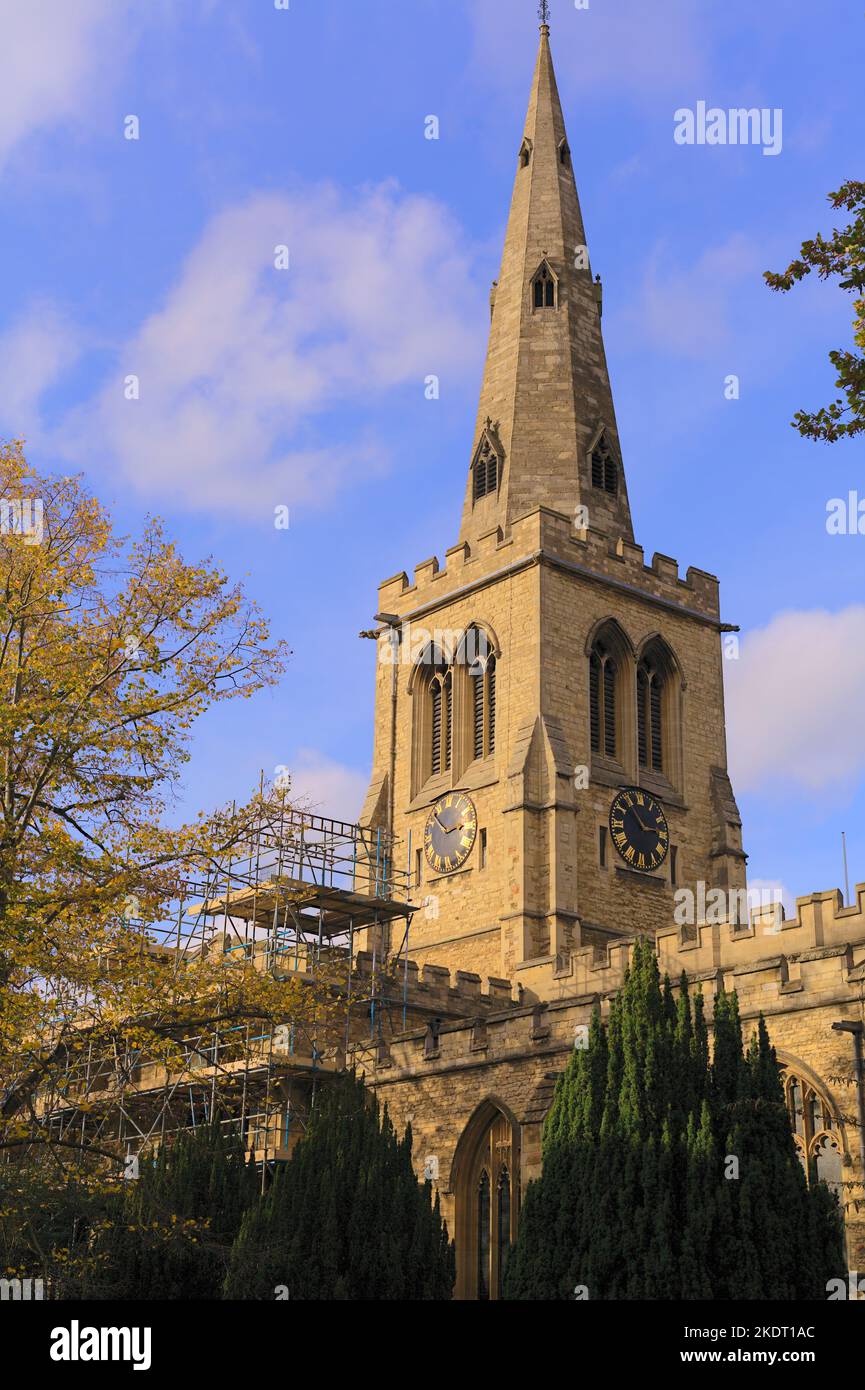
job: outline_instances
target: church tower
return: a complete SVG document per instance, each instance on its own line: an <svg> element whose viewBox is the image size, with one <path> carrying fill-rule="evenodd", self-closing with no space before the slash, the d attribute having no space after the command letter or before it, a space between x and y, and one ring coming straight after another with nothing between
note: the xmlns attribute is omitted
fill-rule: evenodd
<svg viewBox="0 0 865 1390"><path fill-rule="evenodd" d="M409 953L420 965L439 965L522 984L528 998L548 998L575 948L672 926L676 889L742 888L746 877L740 818L727 773L719 590L715 577L656 554L649 565L634 538L625 474L602 336L600 283L593 278L547 27L543 23L524 134L517 149L513 196L500 272L491 296L489 343L474 437L471 442L460 535L443 562L430 558L380 586L374 759L363 823L392 827L410 859L419 909L412 922Z"/></svg>

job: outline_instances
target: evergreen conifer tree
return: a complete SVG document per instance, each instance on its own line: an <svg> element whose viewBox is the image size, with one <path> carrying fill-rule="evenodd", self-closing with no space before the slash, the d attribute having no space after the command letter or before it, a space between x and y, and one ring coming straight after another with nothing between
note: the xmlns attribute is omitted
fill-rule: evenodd
<svg viewBox="0 0 865 1390"><path fill-rule="evenodd" d="M240 1140L216 1124L180 1134L153 1154L141 1159L138 1179L130 1180L114 1202L107 1225L98 1237L94 1272L82 1292L84 1297L107 1297L140 1300L219 1300L231 1249L245 1211L257 1198L259 1181L254 1167L247 1160Z"/></svg>
<svg viewBox="0 0 865 1390"><path fill-rule="evenodd" d="M737 997L720 992L715 1003L712 1060L700 993L692 1000L684 973L676 997L668 979L661 983L655 953L649 941L637 940L628 974L604 1028L595 1010L587 1050L574 1052L559 1082L543 1134L543 1174L526 1192L517 1243L505 1270L504 1295L512 1299L564 1299L587 1296L591 1299L823 1299L828 1279L844 1275L842 1231L837 1201L823 1183L807 1187L786 1113L777 1062L762 1017L748 1050L744 1052Z"/></svg>
<svg viewBox="0 0 865 1390"><path fill-rule="evenodd" d="M451 1298L454 1276L454 1256L436 1196L433 1202L430 1183L419 1184L413 1169L411 1128L399 1139L387 1114L353 1074L348 1073L321 1087L307 1130L288 1163L280 1169L265 1199L246 1213L233 1250L224 1294L229 1299L273 1299L282 1288L292 1300L427 1300Z"/></svg>

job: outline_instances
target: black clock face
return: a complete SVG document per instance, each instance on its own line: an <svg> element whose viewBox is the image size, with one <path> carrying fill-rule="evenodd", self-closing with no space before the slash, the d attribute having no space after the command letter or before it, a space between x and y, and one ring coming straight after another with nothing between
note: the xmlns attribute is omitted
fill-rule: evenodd
<svg viewBox="0 0 865 1390"><path fill-rule="evenodd" d="M427 862L434 871L441 874L451 873L463 865L471 853L477 834L477 813L471 798L465 794L453 792L442 797L432 809L426 823L424 845Z"/></svg>
<svg viewBox="0 0 865 1390"><path fill-rule="evenodd" d="M637 788L624 788L618 793L611 806L609 820L611 838L620 856L631 868L645 872L657 870L664 862L669 850L669 831L661 804L646 792Z"/></svg>

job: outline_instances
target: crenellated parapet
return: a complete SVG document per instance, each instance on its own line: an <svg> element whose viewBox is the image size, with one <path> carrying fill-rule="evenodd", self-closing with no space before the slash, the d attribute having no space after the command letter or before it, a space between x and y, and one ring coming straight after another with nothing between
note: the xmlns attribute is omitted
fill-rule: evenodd
<svg viewBox="0 0 865 1390"><path fill-rule="evenodd" d="M636 598L668 605L717 623L719 616L719 588L717 578L692 566L682 578L677 561L657 553L647 565L643 548L623 538L614 539L579 516L574 518L541 506L515 521L507 535L497 526L470 544L464 542L448 550L443 564L434 556L416 565L412 582L404 571L388 579L379 588L379 612L398 614L402 619L416 618L442 604L451 603L463 590L498 579L511 568L514 573L530 565L543 563L569 570L583 578L622 586Z"/></svg>
<svg viewBox="0 0 865 1390"><path fill-rule="evenodd" d="M514 988L509 980L495 977L482 978L478 973L461 970L450 971L447 967L435 964L425 964L420 968L415 960L391 959L387 972L390 998L405 997L412 1008L422 1008L425 1013L439 1007L443 1014L455 1013L463 1015L480 1011L507 1009L514 1006ZM365 977L373 978L376 968L372 952L360 951L355 955L354 970L361 983Z"/></svg>
<svg viewBox="0 0 865 1390"><path fill-rule="evenodd" d="M419 984L442 1000L476 1001L478 1008L472 1018L445 1018L390 1038L379 1053L377 1071L406 1075L524 1059L533 1055L564 1054L585 1042L594 1008L606 1019L614 997L621 990L634 942L622 942L605 949L582 949L552 972L560 988L560 994L531 1000L528 989L520 991L524 1002L495 1007L508 988L506 981L490 981L491 991L481 994L479 977L450 984L449 973L441 967L424 967L425 983ZM691 987L702 992L706 1017L711 1023L717 992L737 990L743 1021L753 1021L762 1012L772 1026L772 1019L860 998L865 987L865 887L857 888L857 909L844 908L838 894L818 894L798 902L806 923L791 920L769 938L750 936L761 944L756 952L742 949L746 942L731 940L722 960L715 960L669 938L658 945L661 973L669 974L676 990L684 968ZM821 933L813 908L832 902L836 911L822 925L833 928L819 944L814 938ZM837 940L839 924L858 929ZM745 930L758 932L758 921ZM703 927L701 933L718 930Z"/></svg>
<svg viewBox="0 0 865 1390"><path fill-rule="evenodd" d="M797 917L787 920L781 903L739 914L741 921L712 920L710 903L703 922L661 930L655 937L661 971L676 981L684 969L691 978L725 977L729 989L738 980L774 968L779 986L786 986L789 994L797 993L798 982L815 976L814 959L837 958L849 971L861 973L865 964L865 883L856 887L856 905L846 906L838 889L797 898ZM561 957L526 962L517 968L517 981L531 999L557 999L589 993L614 994L621 986L634 944L624 938L607 945L585 947Z"/></svg>

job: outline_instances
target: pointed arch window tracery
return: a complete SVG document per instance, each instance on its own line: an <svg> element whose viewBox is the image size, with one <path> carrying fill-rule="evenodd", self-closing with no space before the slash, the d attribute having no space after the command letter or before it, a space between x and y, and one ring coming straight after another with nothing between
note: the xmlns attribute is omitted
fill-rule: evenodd
<svg viewBox="0 0 865 1390"><path fill-rule="evenodd" d="M840 1197L842 1193L842 1155L840 1137L837 1131L829 1104L812 1083L788 1067L783 1067L782 1074L785 1100L799 1158L808 1182L823 1181Z"/></svg>
<svg viewBox="0 0 865 1390"><path fill-rule="evenodd" d="M457 1297L493 1301L501 1298L505 1264L516 1233L519 1204L519 1155L517 1131L509 1118L492 1103L488 1101L473 1118L460 1142L464 1145L456 1188Z"/></svg>

